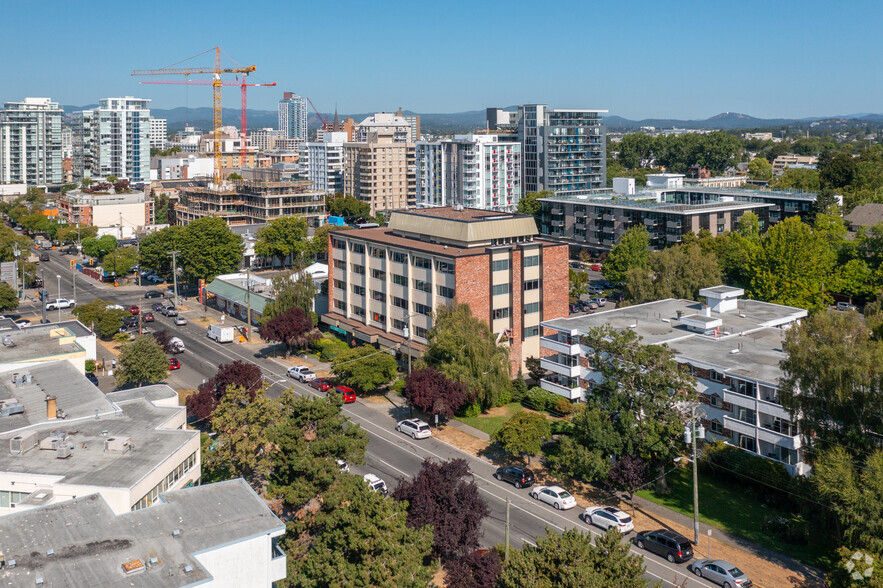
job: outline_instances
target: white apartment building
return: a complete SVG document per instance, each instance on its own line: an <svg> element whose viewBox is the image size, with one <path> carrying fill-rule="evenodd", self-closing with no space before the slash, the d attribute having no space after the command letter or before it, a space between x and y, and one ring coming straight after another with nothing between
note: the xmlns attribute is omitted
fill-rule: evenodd
<svg viewBox="0 0 883 588"><path fill-rule="evenodd" d="M270 128L261 128L263 129L251 130L248 133L248 145L260 151L272 150L276 148L276 140L284 137L284 131Z"/></svg>
<svg viewBox="0 0 883 588"><path fill-rule="evenodd" d="M366 118L354 128L354 141L359 142L366 142L371 133L377 133L383 135L391 134L395 142L415 142L414 138L414 134L420 123L412 117L410 121L407 117L398 115L391 113L377 113Z"/></svg>
<svg viewBox="0 0 883 588"><path fill-rule="evenodd" d="M150 122L149 99L129 97L100 99L98 108L74 114L74 179L78 181L86 177L94 179L106 179L109 175L135 182L148 182L150 175Z"/></svg>
<svg viewBox="0 0 883 588"><path fill-rule="evenodd" d="M156 149L165 150L167 143L167 120L153 117L149 117L149 140L151 149L156 148Z"/></svg>
<svg viewBox="0 0 883 588"><path fill-rule="evenodd" d="M542 365L549 373L541 382L542 388L575 401L584 400L601 380L599 373L591 367L592 351L583 340L591 329L607 325L616 330L632 329L642 337L642 344L668 345L677 361L694 374L701 404L700 415L709 439L721 440L754 454L782 463L791 474L808 474L810 467L804 460L800 431L778 399L779 382L784 373L779 366L784 356L782 346L786 330L808 314L804 309L739 298L745 293L742 289L726 286L717 286L699 291L706 300L705 304L688 300L668 299L585 315L542 322L545 334L540 340Z"/></svg>
<svg viewBox="0 0 883 588"><path fill-rule="evenodd" d="M521 197L521 144L516 142L500 142L497 135L470 135L456 135L453 140L434 142L417 142L416 147L416 202L418 207L427 207L461 205L470 208L513 211Z"/></svg>
<svg viewBox="0 0 883 588"><path fill-rule="evenodd" d="M212 178L214 170L214 162L212 157L188 154L182 157L171 156L167 157L156 157L151 159L151 181L200 178Z"/></svg>
<svg viewBox="0 0 883 588"><path fill-rule="evenodd" d="M71 127L63 125L61 133L62 147L62 159L71 159L73 156L73 131Z"/></svg>
<svg viewBox="0 0 883 588"><path fill-rule="evenodd" d="M4 111L0 112L0 183L25 183L31 186L43 186L63 183L62 166L62 109L49 98L26 98L21 102L6 102Z"/></svg>
<svg viewBox="0 0 883 588"><path fill-rule="evenodd" d="M347 132L325 132L322 137L322 141L305 143L301 149L301 156L299 162L306 171L307 178L311 183L312 189L326 193L343 192L344 160L344 145L347 141Z"/></svg>
<svg viewBox="0 0 883 588"><path fill-rule="evenodd" d="M279 130L283 132L282 138L289 139L296 139L300 141L306 141L308 137L307 110L307 99L292 92L284 92L283 97L278 106L278 122Z"/></svg>

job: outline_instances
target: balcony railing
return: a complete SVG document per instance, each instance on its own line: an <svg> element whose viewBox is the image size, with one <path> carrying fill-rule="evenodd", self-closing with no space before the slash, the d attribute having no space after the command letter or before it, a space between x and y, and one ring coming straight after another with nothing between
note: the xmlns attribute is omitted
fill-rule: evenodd
<svg viewBox="0 0 883 588"><path fill-rule="evenodd" d="M569 344L550 337L540 337L540 347L549 350L570 355L578 355L580 351L579 343Z"/></svg>
<svg viewBox="0 0 883 588"><path fill-rule="evenodd" d="M576 400L580 398L583 390L578 386L571 388L543 379L540 382L541 388L545 390L559 395L572 400Z"/></svg>
<svg viewBox="0 0 883 588"><path fill-rule="evenodd" d="M546 370L557 374L574 378L579 377L581 368L579 364L571 366L565 365L553 360L546 358L541 358L541 367Z"/></svg>

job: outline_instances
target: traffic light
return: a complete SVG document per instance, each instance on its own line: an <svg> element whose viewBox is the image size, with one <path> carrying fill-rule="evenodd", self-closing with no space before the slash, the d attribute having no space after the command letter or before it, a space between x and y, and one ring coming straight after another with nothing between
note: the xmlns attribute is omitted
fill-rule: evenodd
<svg viewBox="0 0 883 588"><path fill-rule="evenodd" d="M44 289L40 289L38 292L39 298L41 302L44 301L45 295L45 291Z"/></svg>

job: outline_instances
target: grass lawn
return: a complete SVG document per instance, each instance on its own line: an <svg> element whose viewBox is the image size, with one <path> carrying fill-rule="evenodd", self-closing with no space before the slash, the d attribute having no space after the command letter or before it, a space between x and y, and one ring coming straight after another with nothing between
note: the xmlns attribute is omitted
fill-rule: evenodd
<svg viewBox="0 0 883 588"><path fill-rule="evenodd" d="M785 553L806 564L823 566L829 563L826 558L830 553L827 546L819 543L804 545L793 545L785 542L778 536L763 529L763 521L773 513L790 519L790 514L781 512L764 505L752 496L755 491L728 485L699 473L699 512L701 521L780 553ZM636 494L646 499L674 510L692 518L693 508L692 468L678 468L668 475L669 495L658 496L651 490L640 490Z"/></svg>
<svg viewBox="0 0 883 588"><path fill-rule="evenodd" d="M491 414L481 415L474 417L456 417L459 421L476 428L490 435L502 427L503 423L515 414L523 409L522 405L517 401L496 409L492 409Z"/></svg>

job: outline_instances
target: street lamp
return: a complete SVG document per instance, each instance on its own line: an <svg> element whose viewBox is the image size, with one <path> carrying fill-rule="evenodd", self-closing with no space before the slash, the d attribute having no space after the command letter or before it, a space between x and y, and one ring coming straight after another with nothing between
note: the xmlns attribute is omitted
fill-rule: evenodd
<svg viewBox="0 0 883 588"><path fill-rule="evenodd" d="M21 251L20 250L17 243L14 243L12 248L14 256L16 262L18 262ZM22 288L21 292L24 293L24 279L23 274L24 268L22 263ZM16 293L20 298L24 295L19 293L18 284L16 283ZM17 269L14 273L16 282L17 282L18 278L18 273Z"/></svg>
<svg viewBox="0 0 883 588"><path fill-rule="evenodd" d="M61 296L61 276L57 274L57 279L58 287L57 294L58 298L62 297ZM58 308L58 321L60 324L61 320L61 307L59 303Z"/></svg>

